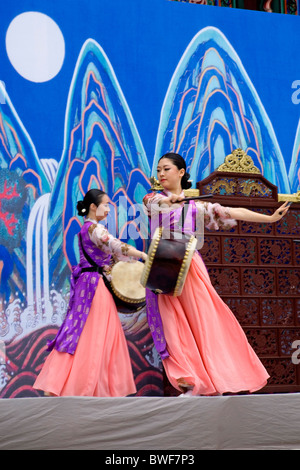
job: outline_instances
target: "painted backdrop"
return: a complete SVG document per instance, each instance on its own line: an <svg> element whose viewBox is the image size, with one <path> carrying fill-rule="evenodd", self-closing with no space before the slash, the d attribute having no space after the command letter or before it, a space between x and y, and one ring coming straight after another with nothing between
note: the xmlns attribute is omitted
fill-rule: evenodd
<svg viewBox="0 0 300 470"><path fill-rule="evenodd" d="M194 185L222 163L225 156L238 147L246 151L267 179L278 186L280 193L297 192L300 188L299 130L300 70L298 55L300 40L299 18L241 10L233 10L159 0L63 0L17 0L0 4L0 344L0 398L36 396L32 384L46 357L46 340L52 338L64 318L68 302L70 267L78 261L78 251L76 237L82 223L75 210L76 202L92 187L103 189L110 195L111 211L107 224L111 232L141 249L147 249L147 223L140 207L143 196L150 190L149 177L154 174L158 158L165 152L173 150L184 155ZM130 315L120 315L128 343L139 395L160 395L162 391L161 365L147 325L145 311L141 310Z"/></svg>

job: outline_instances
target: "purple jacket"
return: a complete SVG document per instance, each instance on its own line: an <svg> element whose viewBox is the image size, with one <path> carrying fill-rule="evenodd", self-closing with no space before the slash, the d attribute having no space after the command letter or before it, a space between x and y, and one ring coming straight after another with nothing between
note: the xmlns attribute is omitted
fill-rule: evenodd
<svg viewBox="0 0 300 470"><path fill-rule="evenodd" d="M54 348L61 352L66 352L70 354L74 354L82 331L88 315L101 274L99 272L85 271L83 270L92 267L85 257L83 253L79 237L79 244L80 260L78 265L72 267L70 283L70 300L66 316L54 340L48 343L48 350L50 351ZM84 249L95 264L102 267L110 262L111 255L103 252L90 240L88 230L92 222L85 222L79 234L82 238L82 242Z"/></svg>

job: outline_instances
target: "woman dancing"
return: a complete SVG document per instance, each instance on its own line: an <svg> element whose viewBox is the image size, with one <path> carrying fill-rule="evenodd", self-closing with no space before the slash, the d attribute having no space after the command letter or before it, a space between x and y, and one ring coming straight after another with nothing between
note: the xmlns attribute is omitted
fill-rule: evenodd
<svg viewBox="0 0 300 470"><path fill-rule="evenodd" d="M197 251L193 256L188 274L181 295L177 297L161 294L156 295L147 289L147 308L148 320L155 344L162 358L165 371L172 386L186 396L215 395L245 391L254 392L265 386L269 377L267 372L252 348L234 315L215 290L211 282L206 268L200 255ZM160 193L152 193L146 196L143 201L149 217L161 222L164 229L175 230L182 219L184 189L188 189L190 185L184 159L179 154L167 153L159 160L157 168L157 178L164 190ZM266 215L242 208L231 208L206 202L190 201L182 231L191 233L191 227L195 225L195 217L203 213L204 225L208 228L233 227L237 220L261 223L271 223L280 220L288 211L287 203L284 204L271 215ZM153 218L153 214L157 214L157 207L162 209L160 216ZM154 230L153 221L150 220L151 234Z"/></svg>
<svg viewBox="0 0 300 470"><path fill-rule="evenodd" d="M79 234L80 263L72 269L70 300L66 316L55 338L49 345L50 352L39 375L34 384L34 388L44 391L46 395L63 396L89 396L108 397L125 396L136 393L136 390L127 343L113 298L104 282L103 273L108 265L112 256L118 260L129 261L129 257L146 260L147 255L113 237L99 222L107 217L109 210L109 197L102 191L95 188L87 192L83 200L77 203L78 214L86 218Z"/></svg>

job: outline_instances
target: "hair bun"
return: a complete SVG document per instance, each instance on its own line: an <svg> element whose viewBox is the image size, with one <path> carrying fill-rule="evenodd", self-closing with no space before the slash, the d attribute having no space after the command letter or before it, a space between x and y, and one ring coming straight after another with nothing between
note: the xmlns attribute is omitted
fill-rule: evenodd
<svg viewBox="0 0 300 470"><path fill-rule="evenodd" d="M87 214L87 210L85 206L84 201L78 201L77 204L77 209L78 215L82 216L86 216Z"/></svg>
<svg viewBox="0 0 300 470"><path fill-rule="evenodd" d="M186 172L182 178L181 183L182 189L187 189L191 188L192 184L190 181L188 181L190 177L190 174Z"/></svg>

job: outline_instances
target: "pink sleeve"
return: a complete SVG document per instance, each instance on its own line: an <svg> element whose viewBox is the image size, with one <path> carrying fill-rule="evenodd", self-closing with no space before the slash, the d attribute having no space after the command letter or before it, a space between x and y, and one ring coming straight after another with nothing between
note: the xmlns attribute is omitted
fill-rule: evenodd
<svg viewBox="0 0 300 470"><path fill-rule="evenodd" d="M229 229L237 225L236 220L231 218L230 213L230 208L222 206L218 203L204 203L204 224L206 228L215 230L219 230L220 228Z"/></svg>
<svg viewBox="0 0 300 470"><path fill-rule="evenodd" d="M161 210L159 204L160 200L167 197L159 193L154 192L147 194L143 199L143 204L145 212L148 216L154 213L162 211Z"/></svg>
<svg viewBox="0 0 300 470"><path fill-rule="evenodd" d="M129 257L127 253L128 253L129 245L112 236L105 228L105 227L100 224L90 226L89 232L90 238L93 243L104 252L108 254L112 254L116 258L121 261L128 261Z"/></svg>

